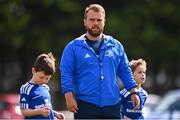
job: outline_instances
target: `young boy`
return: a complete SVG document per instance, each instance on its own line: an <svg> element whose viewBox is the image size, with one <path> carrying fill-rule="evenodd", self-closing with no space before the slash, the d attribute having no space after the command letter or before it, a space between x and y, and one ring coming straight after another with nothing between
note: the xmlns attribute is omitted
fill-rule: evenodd
<svg viewBox="0 0 180 120"><path fill-rule="evenodd" d="M146 66L147 68L145 60L141 59L137 59L139 60L133 60L130 62L130 66L132 70L134 77L135 80L138 85L138 92L136 93L132 93L132 94L125 89L124 89L120 92L122 104L122 113L124 117L126 120L131 119L144 119L142 111L144 105L147 97L148 96L147 92L140 86L145 82L146 78ZM131 95L134 94L138 94L139 96L140 101L140 105L139 109L134 110L133 107L134 109L131 99Z"/></svg>
<svg viewBox="0 0 180 120"><path fill-rule="evenodd" d="M51 76L55 71L55 59L52 54L53 53L49 53L47 54L43 53L38 56L32 68L32 77L30 81L21 86L20 91L20 106L22 114L25 118L26 119L56 119L64 119L64 115L53 110L51 104L51 97L49 92L50 88L45 84L48 83L51 77Z"/></svg>

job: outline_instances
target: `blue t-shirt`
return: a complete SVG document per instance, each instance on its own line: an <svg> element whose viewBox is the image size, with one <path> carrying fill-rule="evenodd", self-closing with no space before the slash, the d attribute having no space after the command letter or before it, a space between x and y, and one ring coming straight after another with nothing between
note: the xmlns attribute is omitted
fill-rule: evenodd
<svg viewBox="0 0 180 120"><path fill-rule="evenodd" d="M134 110L133 111L134 107L132 103L131 97L131 93L125 89L121 90L120 94L121 98L122 106L122 114L127 117L133 119L144 119L142 111L144 105L148 95L146 91L142 88L138 90L138 94L140 101L140 106L138 110Z"/></svg>
<svg viewBox="0 0 180 120"><path fill-rule="evenodd" d="M41 85L35 84L28 82L27 83L21 86L20 91L20 108L23 109L32 109L41 108L47 106L50 108L50 115L46 117L42 116L43 115L38 115L29 117L25 116L25 119L54 119L54 115L52 111L51 100L51 98L49 92L49 87L47 85L43 84Z"/></svg>

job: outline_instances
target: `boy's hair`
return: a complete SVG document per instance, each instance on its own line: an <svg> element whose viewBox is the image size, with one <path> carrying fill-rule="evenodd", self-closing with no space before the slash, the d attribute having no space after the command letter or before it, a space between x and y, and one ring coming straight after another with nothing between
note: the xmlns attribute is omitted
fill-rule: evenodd
<svg viewBox="0 0 180 120"><path fill-rule="evenodd" d="M36 61L34 63L33 67L34 67L36 72L42 71L47 75L53 75L51 74L55 73L55 59L52 53L50 52L51 53L46 53L48 54L44 53L40 54L36 59Z"/></svg>
<svg viewBox="0 0 180 120"><path fill-rule="evenodd" d="M145 68L147 67L146 61L140 58L140 59L130 61L130 63L129 64L131 68L133 73L134 73L134 72L138 66L142 65L146 67Z"/></svg>
<svg viewBox="0 0 180 120"><path fill-rule="evenodd" d="M96 12L102 12L104 15L105 17L105 11L103 7L101 5L97 4L90 4L90 5L86 7L84 14L84 19L88 18L87 17L87 13L90 11L88 10L94 10Z"/></svg>

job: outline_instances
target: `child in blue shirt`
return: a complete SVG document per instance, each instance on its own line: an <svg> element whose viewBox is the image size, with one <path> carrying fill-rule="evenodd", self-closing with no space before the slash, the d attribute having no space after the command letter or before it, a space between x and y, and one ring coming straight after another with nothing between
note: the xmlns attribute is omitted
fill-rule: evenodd
<svg viewBox="0 0 180 120"><path fill-rule="evenodd" d="M30 81L21 86L20 91L20 106L22 114L23 115L25 119L53 119L55 118L60 120L64 119L64 115L61 113L57 112L52 109L51 101L51 97L49 92L50 90L46 83L48 83L51 78L51 76L55 71L55 59L52 54L53 53L49 53L47 54L43 53L38 56L32 68L32 77Z"/></svg>
<svg viewBox="0 0 180 120"><path fill-rule="evenodd" d="M144 105L147 97L148 96L147 92L140 86L145 82L146 78L146 70L147 68L145 60L141 59L137 59L139 60L134 60L130 61L130 66L132 70L134 77L135 80L138 85L137 90L138 88L138 92L136 93L132 93L134 94L138 94L140 100L140 104L139 109L134 110L133 108L134 108L131 100L131 96L132 94L124 88L120 93L122 104L122 113L125 119L125 120L132 119L144 119L142 111Z"/></svg>

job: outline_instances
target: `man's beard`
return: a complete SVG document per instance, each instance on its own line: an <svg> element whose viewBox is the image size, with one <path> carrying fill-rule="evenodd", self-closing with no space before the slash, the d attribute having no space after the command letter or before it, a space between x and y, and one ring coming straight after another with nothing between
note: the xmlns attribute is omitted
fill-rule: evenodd
<svg viewBox="0 0 180 120"><path fill-rule="evenodd" d="M91 28L90 28L86 26L86 29L89 34L94 37L98 37L103 31L104 30L96 26L94 26ZM93 27L95 27L99 30L95 32L93 30Z"/></svg>

